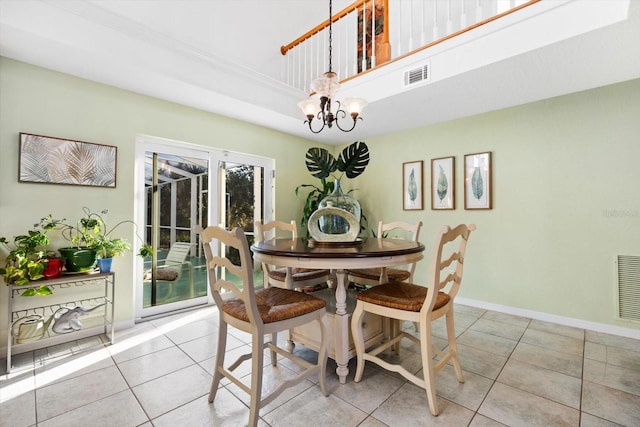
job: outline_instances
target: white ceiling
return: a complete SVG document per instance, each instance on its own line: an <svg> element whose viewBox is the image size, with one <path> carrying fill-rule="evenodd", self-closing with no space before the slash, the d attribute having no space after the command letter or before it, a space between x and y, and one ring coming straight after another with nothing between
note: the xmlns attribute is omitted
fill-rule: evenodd
<svg viewBox="0 0 640 427"><path fill-rule="evenodd" d="M324 143L341 144L619 82L640 77L640 0L544 0L497 22L484 26L416 55L388 65L344 85L340 94L365 97L370 103L355 131L346 134L332 128L314 136L303 123L304 118L295 103L307 95L279 81L282 57L278 49L327 18L327 1L318 0L0 0L0 55L117 87L232 117ZM398 83L404 69L428 60L434 73L431 82L406 90ZM334 11L343 9L351 1L334 0Z"/></svg>

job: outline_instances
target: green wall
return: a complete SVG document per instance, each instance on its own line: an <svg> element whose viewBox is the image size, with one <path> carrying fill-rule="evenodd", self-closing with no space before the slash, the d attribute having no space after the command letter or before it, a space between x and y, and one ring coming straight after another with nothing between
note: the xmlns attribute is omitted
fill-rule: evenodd
<svg viewBox="0 0 640 427"><path fill-rule="evenodd" d="M363 176L343 182L346 190L354 187L373 228L378 220L424 221L421 241L429 248L440 225L473 222L479 227L470 240L461 297L473 303L506 307L524 314L529 312L638 331L640 324L617 320L615 258L616 254L640 255L640 164L640 79L628 82L391 135L367 140L372 159ZM49 211L58 217L77 218L81 206L110 209L110 216L120 219L133 218L133 178L135 137L141 134L275 158L277 173L276 211L278 219L299 218L302 200L294 198L294 188L301 183L316 183L304 166L305 151L316 143L246 123L170 103L0 57L0 236L12 236L27 229ZM17 183L18 135L20 131L118 146L118 188L102 189L68 186ZM493 158L493 210L467 212L463 207L463 154L491 151ZM456 208L453 212L430 210L430 159L445 156L456 156ZM403 211L401 200L401 163L424 159L424 211ZM133 275L118 275L117 321L130 321L133 317ZM426 284L429 254L418 266L415 281ZM132 271L133 256L116 258L118 271ZM6 307L7 292L0 290L0 306ZM0 339L4 339L5 319L0 315Z"/></svg>
<svg viewBox="0 0 640 427"><path fill-rule="evenodd" d="M305 151L317 143L250 124L126 91L0 57L0 183L0 236L11 237L25 232L43 216L51 212L55 217L76 220L82 215L81 207L87 206L96 211L109 208L109 223L113 225L121 219L133 219L134 207L134 158L136 135L145 135L273 158L278 169L275 208L277 218L299 218L301 211L301 202L294 195L294 188L301 183L313 181L304 165ZM19 132L38 134L117 146L117 189L74 186L18 183ZM133 274L117 274L116 321L133 321ZM114 270L132 272L134 255L114 258ZM5 314L7 299L6 287L0 288L0 306ZM4 340L7 320L4 315L0 317L0 339ZM52 245L60 248L69 244L59 237ZM122 236L132 242L136 240L131 230L131 235Z"/></svg>
<svg viewBox="0 0 640 427"><path fill-rule="evenodd" d="M617 326L640 331L640 323L617 320L616 289L616 255L640 255L640 79L368 140L372 158L365 173L344 187L359 189L356 193L373 224L382 220L424 221L420 239L429 249L441 224L476 223L478 229L471 237L460 296L478 303L495 304L520 310ZM493 210L464 210L463 179L464 154L491 151L493 160ZM455 211L434 211L430 209L430 159L455 155L456 207ZM425 211L403 211L401 201L401 163L424 159ZM416 282L426 283L429 260L417 266Z"/></svg>

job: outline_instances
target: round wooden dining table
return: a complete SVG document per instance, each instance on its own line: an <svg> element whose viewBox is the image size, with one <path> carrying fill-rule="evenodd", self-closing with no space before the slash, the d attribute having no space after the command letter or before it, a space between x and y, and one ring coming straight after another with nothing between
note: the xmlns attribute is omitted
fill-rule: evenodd
<svg viewBox="0 0 640 427"><path fill-rule="evenodd" d="M329 346L329 356L334 359L337 365L336 372L341 383L345 383L348 372L348 361L356 354L350 336L350 319L355 303L355 297L347 290L346 275L347 270L355 269L381 267L380 283L387 282L386 267L398 266L417 262L423 258L424 245L419 242L400 239L372 238L361 238L354 242L317 242L307 238L287 239L276 238L256 243L251 246L255 263L263 263L284 267L288 270L286 283L288 288L293 289L293 282L290 277L291 268L330 269L337 279L331 288L310 294L325 299L331 326L331 342ZM293 350L293 340L317 351L320 343L317 331L301 330L292 330L289 340L290 350ZM382 329L370 328L371 332L365 339L365 344L383 338ZM381 325L380 319L370 319L371 325Z"/></svg>

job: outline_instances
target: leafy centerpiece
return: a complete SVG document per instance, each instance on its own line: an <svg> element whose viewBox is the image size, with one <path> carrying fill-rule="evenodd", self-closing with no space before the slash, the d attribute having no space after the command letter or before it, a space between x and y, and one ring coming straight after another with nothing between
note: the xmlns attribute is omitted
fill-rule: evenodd
<svg viewBox="0 0 640 427"><path fill-rule="evenodd" d="M356 141L344 149L337 159L324 148L314 147L309 149L306 154L306 166L312 176L321 180L321 187L309 184L304 184L297 187L295 191L297 196L301 188L312 188L307 196L303 210L303 216L301 222L301 226L314 227L316 224L309 224L310 217L319 209L328 208L337 208L349 212L359 224L361 220L361 211L360 204L348 193L343 192L341 186L341 179L344 175L348 178L354 178L362 174L369 162L369 151L367 145L363 142ZM338 210L328 210L332 214L324 216L319 219L319 228L321 232L330 235L338 235L345 234L345 230L351 229L350 216L337 214ZM333 175L337 171L343 172L339 176ZM326 181L331 176L335 181Z"/></svg>

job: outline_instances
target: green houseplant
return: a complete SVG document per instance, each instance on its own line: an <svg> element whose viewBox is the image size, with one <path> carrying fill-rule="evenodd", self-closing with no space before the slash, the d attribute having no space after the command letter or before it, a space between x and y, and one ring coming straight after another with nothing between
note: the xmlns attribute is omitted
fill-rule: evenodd
<svg viewBox="0 0 640 427"><path fill-rule="evenodd" d="M99 212L92 212L88 207L83 207L84 216L74 225L64 224L63 229L63 235L67 240L71 241L74 246L70 248L63 248L59 250L66 259L66 266L68 271L84 271L94 268L95 259L108 261L97 261L102 264L101 271L110 271L110 261L113 257L122 255L131 249L130 244L122 238L114 236L113 233L121 226L128 223L137 228L136 224L129 220L120 221L113 227L109 228L105 220L108 210L103 210ZM152 254L152 247L144 243L137 254L142 257L146 257ZM137 239L142 240L136 231ZM76 261L80 264L75 265Z"/></svg>
<svg viewBox="0 0 640 427"><path fill-rule="evenodd" d="M10 251L5 259L4 267L0 269L0 274L4 275L4 280L7 285L15 285L19 286L26 285L30 282L44 278L44 271L49 261L47 257L47 246L51 243L47 233L60 225L63 220L55 220L50 214L40 219L26 234L14 236L13 242L5 237L0 237L0 243ZM27 296L52 294L49 286L43 286L25 291L22 295Z"/></svg>
<svg viewBox="0 0 640 427"><path fill-rule="evenodd" d="M320 179L321 186L309 184L303 184L295 188L296 197L300 194L300 189L309 188L310 190L306 197L301 222L301 226L306 227L310 217L318 208L319 203L333 192L335 188L335 182L340 180L344 175L348 178L354 178L362 174L365 170L369 162L369 151L365 142L357 141L344 148L337 159L329 152L325 148L313 147L306 152L306 167L313 177ZM361 217L361 230L366 229L365 225L367 222L366 218L363 214ZM339 176L333 174L337 171L342 172ZM326 181L331 176L335 181Z"/></svg>

